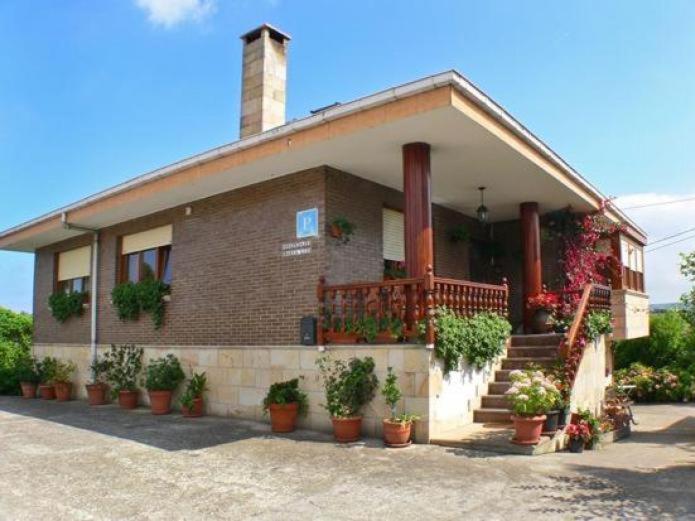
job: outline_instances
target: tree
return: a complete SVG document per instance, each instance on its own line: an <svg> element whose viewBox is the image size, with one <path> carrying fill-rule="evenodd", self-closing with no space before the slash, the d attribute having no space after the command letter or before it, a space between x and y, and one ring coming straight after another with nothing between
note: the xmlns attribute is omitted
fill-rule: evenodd
<svg viewBox="0 0 695 521"><path fill-rule="evenodd" d="M694 283L694 285L689 292L681 296L681 301L683 304L683 308L682 312L684 316L693 327L695 326L695 251L685 254L681 253L681 261L680 270L683 276Z"/></svg>
<svg viewBox="0 0 695 521"><path fill-rule="evenodd" d="M16 394L19 390L19 383L15 376L16 368L22 360L30 356L33 327L33 317L27 313L15 312L0 306L0 394Z"/></svg>

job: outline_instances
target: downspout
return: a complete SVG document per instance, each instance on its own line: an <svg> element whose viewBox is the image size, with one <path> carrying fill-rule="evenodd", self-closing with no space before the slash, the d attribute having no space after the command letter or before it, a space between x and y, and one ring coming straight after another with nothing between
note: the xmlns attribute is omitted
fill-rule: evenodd
<svg viewBox="0 0 695 521"><path fill-rule="evenodd" d="M63 212L61 216L62 225L65 229L92 233L93 238L92 243L91 262L90 277L91 281L90 300L90 342L91 360L93 364L97 361L97 299L98 277L98 266L99 232L97 229L89 228L69 223L66 212Z"/></svg>

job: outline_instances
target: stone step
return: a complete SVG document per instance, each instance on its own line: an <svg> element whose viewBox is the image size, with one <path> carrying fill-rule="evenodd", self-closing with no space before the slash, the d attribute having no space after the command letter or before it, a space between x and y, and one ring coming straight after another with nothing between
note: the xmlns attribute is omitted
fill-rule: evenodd
<svg viewBox="0 0 695 521"><path fill-rule="evenodd" d="M496 395L490 394L482 397L482 408L489 409L510 409L510 403L508 397L505 395Z"/></svg>
<svg viewBox="0 0 695 521"><path fill-rule="evenodd" d="M551 368L556 362L558 358L552 357L519 357L517 358L507 358L502 361L502 367L504 370L525 369L531 364L537 365L546 368Z"/></svg>
<svg viewBox="0 0 695 521"><path fill-rule="evenodd" d="M488 385L488 394L500 395L504 394L511 386L510 381L497 381L495 382L490 382Z"/></svg>
<svg viewBox="0 0 695 521"><path fill-rule="evenodd" d="M507 357L511 358L526 357L558 357L558 346L520 346L516 347L509 347L507 353Z"/></svg>
<svg viewBox="0 0 695 521"><path fill-rule="evenodd" d="M563 334L559 334L551 333L552 334L526 335L512 335L511 340L511 347L524 346L558 346L563 337Z"/></svg>
<svg viewBox="0 0 695 521"><path fill-rule="evenodd" d="M502 369L504 370L499 370L495 371L495 376L494 380L499 383L506 382L510 382L509 373L513 370L511 369Z"/></svg>
<svg viewBox="0 0 695 521"><path fill-rule="evenodd" d="M507 409L497 408L483 408L474 411L474 422L479 423L511 423L511 411Z"/></svg>

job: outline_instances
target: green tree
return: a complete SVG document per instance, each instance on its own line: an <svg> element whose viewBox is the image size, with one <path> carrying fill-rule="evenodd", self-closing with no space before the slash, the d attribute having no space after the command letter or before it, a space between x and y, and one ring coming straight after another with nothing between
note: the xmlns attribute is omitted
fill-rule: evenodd
<svg viewBox="0 0 695 521"><path fill-rule="evenodd" d="M681 263L680 268L681 274L694 284L688 293L681 296L681 300L683 304L683 308L682 312L684 316L693 327L695 327L695 251L685 254L681 253Z"/></svg>
<svg viewBox="0 0 695 521"><path fill-rule="evenodd" d="M19 383L17 379L17 371L24 360L30 357L30 353L33 328L33 317L27 313L15 312L0 306L0 394L17 394L19 390Z"/></svg>

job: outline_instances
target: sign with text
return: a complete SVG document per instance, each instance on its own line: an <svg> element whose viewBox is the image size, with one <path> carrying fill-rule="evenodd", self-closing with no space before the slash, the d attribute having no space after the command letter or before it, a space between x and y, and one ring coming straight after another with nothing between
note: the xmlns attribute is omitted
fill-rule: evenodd
<svg viewBox="0 0 695 521"><path fill-rule="evenodd" d="M308 240L304 240L302 241L298 241L291 243L286 243L281 246L281 255L284 257L290 257L294 256L305 255L311 253L311 242Z"/></svg>
<svg viewBox="0 0 695 521"><path fill-rule="evenodd" d="M296 213L296 238L300 239L308 237L318 237L319 233L318 226L318 209L315 208L299 211Z"/></svg>

